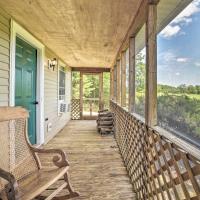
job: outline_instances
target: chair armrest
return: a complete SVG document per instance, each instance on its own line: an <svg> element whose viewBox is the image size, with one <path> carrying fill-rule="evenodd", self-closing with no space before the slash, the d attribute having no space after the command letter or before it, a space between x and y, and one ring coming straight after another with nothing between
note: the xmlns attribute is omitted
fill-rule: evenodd
<svg viewBox="0 0 200 200"><path fill-rule="evenodd" d="M60 149L44 149L38 148L31 146L31 150L32 150L38 163L40 169L42 166L40 160L37 154L58 154L53 156L52 161L55 166L59 168L67 166L69 166L69 163L67 159L66 155L64 151Z"/></svg>
<svg viewBox="0 0 200 200"><path fill-rule="evenodd" d="M5 186L5 191L8 199L13 200L19 200L20 198L19 199L18 185L16 180L14 176L10 173L0 168L0 177L6 180L7 182L8 180L8 184L6 185Z"/></svg>

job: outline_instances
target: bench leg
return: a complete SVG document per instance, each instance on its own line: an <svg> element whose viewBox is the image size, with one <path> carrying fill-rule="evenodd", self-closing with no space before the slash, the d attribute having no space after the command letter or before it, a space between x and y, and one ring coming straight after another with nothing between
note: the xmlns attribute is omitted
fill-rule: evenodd
<svg viewBox="0 0 200 200"><path fill-rule="evenodd" d="M66 196L69 198L78 197L79 195L79 193L75 192L72 187L70 183L69 176L68 177L68 173L67 171L64 175L64 180L66 181L67 185L66 189L67 188L69 192L69 195Z"/></svg>
<svg viewBox="0 0 200 200"><path fill-rule="evenodd" d="M70 194L59 196L55 196L54 194L52 198L49 197L51 196L43 196L41 195L36 198L36 200L47 200L45 199L51 200L49 199L56 200L65 200L73 198L80 196L79 193L75 192L72 187L70 183L69 177L67 171L64 175L64 180L66 183L66 184L65 188L68 189L69 193Z"/></svg>

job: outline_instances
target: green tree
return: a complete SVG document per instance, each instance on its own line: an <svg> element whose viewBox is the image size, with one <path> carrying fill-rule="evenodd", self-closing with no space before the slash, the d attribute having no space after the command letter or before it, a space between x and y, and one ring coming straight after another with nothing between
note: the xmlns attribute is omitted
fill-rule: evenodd
<svg viewBox="0 0 200 200"><path fill-rule="evenodd" d="M146 73L145 66L145 55L141 52L136 55L136 68L135 70L136 74L135 78L136 90L136 97L135 102L136 100L135 112L143 116L144 116L145 108L145 71Z"/></svg>
<svg viewBox="0 0 200 200"><path fill-rule="evenodd" d="M135 76L136 80L136 90L139 91L144 91L145 85L145 55L141 54L143 53L138 53L136 56L136 78Z"/></svg>
<svg viewBox="0 0 200 200"><path fill-rule="evenodd" d="M80 72L72 72L72 98L77 99L79 99L80 98L79 93L80 95Z"/></svg>

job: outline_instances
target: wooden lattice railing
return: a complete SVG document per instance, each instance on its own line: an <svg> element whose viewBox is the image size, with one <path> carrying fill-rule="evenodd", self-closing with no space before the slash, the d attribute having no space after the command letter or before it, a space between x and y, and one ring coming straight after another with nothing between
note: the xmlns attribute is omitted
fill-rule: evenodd
<svg viewBox="0 0 200 200"><path fill-rule="evenodd" d="M141 200L149 199L154 200L186 200L190 199L195 200L200 199L200 160L191 153L186 152L182 145L178 145L172 140L152 129L148 127L143 122L115 103L111 101L111 109L115 114L115 136L122 156L138 199Z"/></svg>
<svg viewBox="0 0 200 200"><path fill-rule="evenodd" d="M80 99L72 99L71 102L71 119L73 120L77 120L81 119L81 112L80 103Z"/></svg>

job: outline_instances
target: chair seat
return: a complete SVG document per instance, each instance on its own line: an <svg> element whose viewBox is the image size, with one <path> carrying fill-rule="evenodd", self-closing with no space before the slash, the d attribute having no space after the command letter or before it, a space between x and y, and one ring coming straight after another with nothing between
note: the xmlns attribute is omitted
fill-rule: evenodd
<svg viewBox="0 0 200 200"><path fill-rule="evenodd" d="M60 178L66 173L69 167L67 166L65 167L54 169L42 169L35 172L29 175L18 181L19 189L20 200L30 200L34 198L39 195L50 186Z"/></svg>

